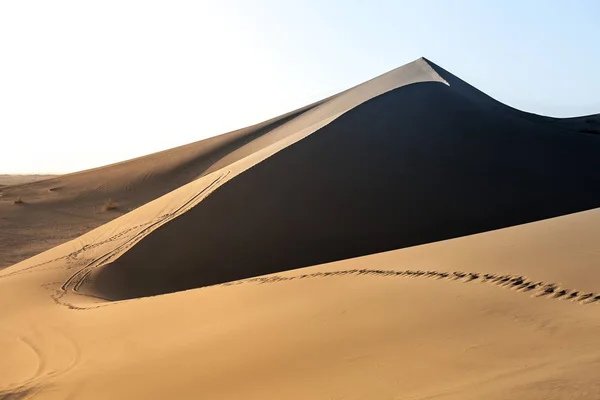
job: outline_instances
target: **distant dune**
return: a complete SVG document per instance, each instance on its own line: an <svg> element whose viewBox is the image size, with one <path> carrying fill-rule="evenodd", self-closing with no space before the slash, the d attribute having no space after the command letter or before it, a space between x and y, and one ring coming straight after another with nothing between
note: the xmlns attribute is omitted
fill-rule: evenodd
<svg viewBox="0 0 600 400"><path fill-rule="evenodd" d="M507 399L600 399L600 336L600 211L600 136L596 131L599 115L561 119L526 113L498 102L423 57L344 92L260 124L170 150L100 168L0 188L0 269L0 362L0 399L34 398L53 399L203 398L216 399Z"/></svg>
<svg viewBox="0 0 600 400"><path fill-rule="evenodd" d="M21 175L17 174L0 174L0 186L17 185L51 178L57 176L55 175L30 174Z"/></svg>

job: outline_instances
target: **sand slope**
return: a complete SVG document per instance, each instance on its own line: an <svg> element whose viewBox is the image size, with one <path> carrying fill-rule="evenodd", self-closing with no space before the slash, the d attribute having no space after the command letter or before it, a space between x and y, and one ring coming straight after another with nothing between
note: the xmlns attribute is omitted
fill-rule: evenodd
<svg viewBox="0 0 600 400"><path fill-rule="evenodd" d="M5 186L22 184L45 179L49 179L56 176L54 175L27 174L25 175L0 174L0 187Z"/></svg>
<svg viewBox="0 0 600 400"><path fill-rule="evenodd" d="M239 284L218 286L167 295L113 303L92 303L80 296L69 305L57 297L58 305L50 296L58 288L50 282L63 279L64 272L54 264L0 278L0 304L3 310L1 343L10 356L1 360L0 386L8 393L31 391L35 398L59 399L66 398L204 398L219 399L304 398L491 399L519 398L538 399L596 399L600 392L598 383L600 316L599 302L594 300L600 291L599 256L596 239L600 233L600 212L592 211L518 227L294 271ZM595 294L585 300L556 298L556 294L542 294L541 287L527 291L494 279L505 275L556 284L560 288ZM453 274L460 271L480 274L478 279ZM418 271L435 271L439 276L416 275Z"/></svg>
<svg viewBox="0 0 600 400"><path fill-rule="evenodd" d="M257 127L112 166L27 185L3 188L3 234L29 231L30 238L55 244L68 237L64 226L91 229L76 238L0 271L0 399L128 399L133 398L288 399L596 399L600 397L598 339L600 332L600 211L593 210L458 238L456 237L594 208L600 203L599 136L577 131L579 120L559 122L504 106L423 58L333 97ZM90 211L108 194L120 194L118 212ZM5 260L17 258L33 250L17 240L13 250L0 253ZM52 221L55 232L37 229L27 218L40 218L40 227ZM9 202L11 196L27 194L30 201L20 207Z"/></svg>

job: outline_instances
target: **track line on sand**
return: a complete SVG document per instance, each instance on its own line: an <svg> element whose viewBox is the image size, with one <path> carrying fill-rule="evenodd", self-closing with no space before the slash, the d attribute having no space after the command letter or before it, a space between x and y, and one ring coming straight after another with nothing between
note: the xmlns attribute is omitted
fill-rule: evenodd
<svg viewBox="0 0 600 400"><path fill-rule="evenodd" d="M150 221L124 229L113 235L103 240L82 246L81 248L62 256L20 269L16 271L0 274L0 279L12 276L19 275L31 272L42 266L59 261L64 260L68 263L77 261L79 255L110 242L118 240L131 232L141 228L144 228L127 240L126 244L131 244L125 248L130 247L142 238L147 233L153 229L175 218L189 209L196 205L196 203L209 195L218 187L220 182L229 175L231 171L227 170L214 179L211 183L174 211L159 216ZM93 260L70 277L69 280L86 268L109 254L114 254L123 249L124 244L117 248Z"/></svg>
<svg viewBox="0 0 600 400"><path fill-rule="evenodd" d="M384 277L400 277L458 281L465 283L478 282L507 288L519 292L529 292L534 297L539 297L563 300L567 300L578 303L585 304L600 302L600 293L588 292L565 288L556 283L541 281L536 281L521 275L484 273L456 271L452 272L412 270L353 269L336 271L322 272L288 276L278 275L273 275L252 278L224 283L211 286L230 286L251 283L265 284L303 279L323 278L337 276L358 276L365 275Z"/></svg>
<svg viewBox="0 0 600 400"><path fill-rule="evenodd" d="M28 335L15 335L18 340L34 353L37 365L32 376L19 382L14 383L6 387L0 388L0 400L5 400L24 399L32 397L38 392L49 386L52 379L66 374L76 368L81 362L81 351L77 343L71 338L59 330L55 329L46 329L42 332L37 329L33 329ZM39 344L40 338L44 338L45 346Z"/></svg>
<svg viewBox="0 0 600 400"><path fill-rule="evenodd" d="M347 269L343 270L292 275L272 275L255 277L200 287L191 290L198 290L247 284L270 284L296 280L348 276L348 277L369 276L393 278L414 278L454 281L464 283L480 283L509 289L516 292L529 293L531 298L542 298L560 300L565 300L583 305L595 303L600 304L600 294L598 293L565 288L556 283L531 279L521 275L455 271L451 272L428 270L418 270ZM101 299L107 302L88 306L62 302L55 297L55 301L59 304L75 310L85 310L115 305L137 299L112 301L94 296L78 293L79 295Z"/></svg>
<svg viewBox="0 0 600 400"><path fill-rule="evenodd" d="M194 206L200 201L211 194L230 173L230 171L226 171L213 180L210 184L185 203L172 212L165 214L146 224L145 228L137 233L115 248L91 261L71 275L52 296L56 303L68 306L70 308L77 308L79 307L61 300L69 291L79 293L80 287L95 268L107 264L140 241L153 230L167 223L171 220L184 213ZM101 242L92 245L97 246L117 239L123 236L123 231ZM74 256L83 248L75 252L70 254L65 257L67 259Z"/></svg>

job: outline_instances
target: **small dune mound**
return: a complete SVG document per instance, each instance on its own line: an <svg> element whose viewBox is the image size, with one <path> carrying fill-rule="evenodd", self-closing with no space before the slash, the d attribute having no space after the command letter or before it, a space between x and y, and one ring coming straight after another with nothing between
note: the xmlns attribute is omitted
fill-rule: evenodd
<svg viewBox="0 0 600 400"><path fill-rule="evenodd" d="M117 202L116 202L111 199L108 199L102 206L102 211L107 212L105 211L110 211L118 209L119 206Z"/></svg>

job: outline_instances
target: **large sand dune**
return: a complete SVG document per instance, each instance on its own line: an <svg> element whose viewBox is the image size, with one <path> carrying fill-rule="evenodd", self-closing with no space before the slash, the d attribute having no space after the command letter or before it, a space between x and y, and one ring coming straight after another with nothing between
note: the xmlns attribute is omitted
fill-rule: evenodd
<svg viewBox="0 0 600 400"><path fill-rule="evenodd" d="M95 399L158 398L263 399L438 399L595 399L599 398L600 266L600 212L592 209L600 205L600 137L586 129L597 116L560 120L526 113L501 104L427 60L420 59L356 87L271 121L204 141L114 165L28 184L3 187L0 205L0 262L8 264L46 248L50 249L0 271L0 398ZM116 210L101 211L108 197L119 203ZM25 204L12 203L19 196Z"/></svg>
<svg viewBox="0 0 600 400"><path fill-rule="evenodd" d="M304 139L280 151L233 179L183 216L163 225L114 262L94 271L93 277L96 294L111 298L128 298L180 290L436 241L561 215L600 206L600 136L573 133L559 130L507 108L489 107L490 99L465 85L446 85L439 82L426 82L401 87L374 98L350 110Z"/></svg>
<svg viewBox="0 0 600 400"><path fill-rule="evenodd" d="M424 60L419 60L337 95L257 125L158 153L105 167L61 176L56 178L24 185L2 188L0 202L0 269L78 236L181 186L207 174L218 170L274 144L282 139L288 139L317 124L323 123L367 100L399 86L422 81L442 81ZM111 212L103 212L103 207L110 199L119 206ZM19 207L14 207L13 202L20 197L25 203Z"/></svg>

